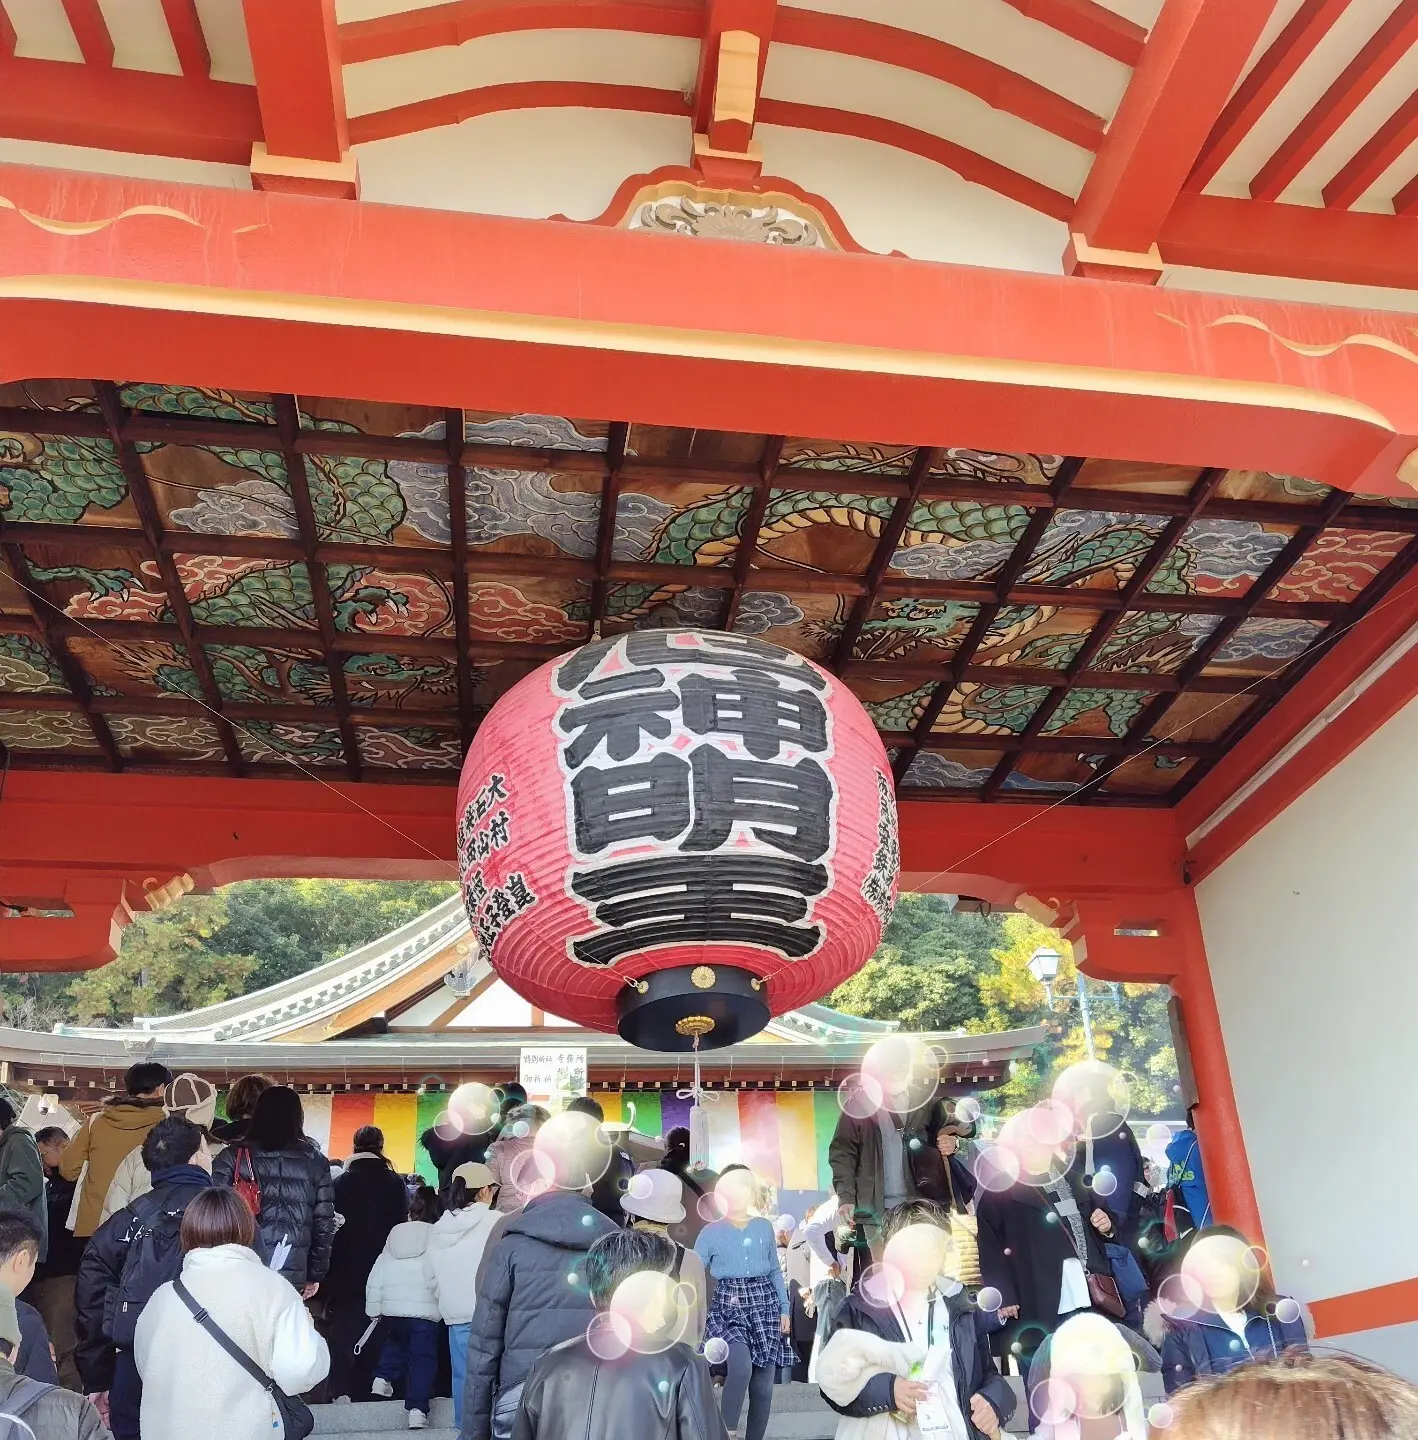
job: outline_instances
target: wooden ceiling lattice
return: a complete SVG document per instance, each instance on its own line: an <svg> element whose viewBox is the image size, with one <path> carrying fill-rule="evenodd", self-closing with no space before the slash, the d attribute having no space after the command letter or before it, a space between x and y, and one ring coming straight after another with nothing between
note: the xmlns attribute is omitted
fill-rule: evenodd
<svg viewBox="0 0 1418 1440"><path fill-rule="evenodd" d="M861 697L882 732L903 794L1150 806L1172 804L1418 561L1418 503L1350 495L1298 477L1052 456L672 429L638 424L100 382L48 380L0 386L0 741L12 766L291 777L291 760L342 779L451 782L482 714L526 672L599 631L686 624L766 636L830 667Z"/></svg>

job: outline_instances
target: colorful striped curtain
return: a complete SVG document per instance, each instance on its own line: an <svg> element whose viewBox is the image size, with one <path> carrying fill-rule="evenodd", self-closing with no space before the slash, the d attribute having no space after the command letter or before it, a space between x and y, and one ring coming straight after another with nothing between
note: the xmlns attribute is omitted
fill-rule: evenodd
<svg viewBox="0 0 1418 1440"><path fill-rule="evenodd" d="M787 1191L827 1190L832 1186L826 1153L839 1113L835 1091L746 1091L714 1091L706 1102L711 1164L716 1170L736 1161L746 1163L762 1178ZM447 1097L437 1094L350 1093L302 1095L307 1133L335 1160L345 1160L354 1149L353 1136L361 1126L374 1124L384 1132L386 1153L398 1171L436 1181L436 1171L417 1139L443 1111ZM610 1123L628 1123L641 1134L658 1137L678 1125L688 1126L689 1102L670 1091L593 1092Z"/></svg>

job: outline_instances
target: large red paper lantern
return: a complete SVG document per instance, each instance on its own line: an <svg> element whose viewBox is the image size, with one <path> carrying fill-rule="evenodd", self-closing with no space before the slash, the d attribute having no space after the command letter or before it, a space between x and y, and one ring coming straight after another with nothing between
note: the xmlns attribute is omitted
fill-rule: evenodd
<svg viewBox="0 0 1418 1440"><path fill-rule="evenodd" d="M657 628L594 641L532 673L503 697L483 721L465 760L458 799L459 874L473 930L496 972L534 1007L657 1050L721 1046L748 1038L776 1015L821 997L855 972L876 949L895 900L899 861L894 795L884 746L860 702L840 681L799 655L754 637Z"/></svg>

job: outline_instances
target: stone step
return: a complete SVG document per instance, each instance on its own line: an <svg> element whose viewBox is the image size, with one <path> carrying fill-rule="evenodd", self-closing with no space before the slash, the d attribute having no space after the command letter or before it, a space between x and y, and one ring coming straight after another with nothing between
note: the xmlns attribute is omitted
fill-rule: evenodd
<svg viewBox="0 0 1418 1440"><path fill-rule="evenodd" d="M371 1401L339 1405L317 1405L311 1407L315 1420L314 1434L350 1437L376 1434L386 1436L391 1432L407 1431L407 1413L401 1401ZM432 1402L428 1435L457 1434L450 1399L437 1397Z"/></svg>
<svg viewBox="0 0 1418 1440"><path fill-rule="evenodd" d="M388 1440L388 1436L395 1432L385 1429L367 1431L363 1430L349 1431L323 1432L338 1434L341 1440ZM405 1433L424 1437L424 1440L457 1440L458 1432L456 1428L431 1428L420 1431L407 1431L405 1426Z"/></svg>

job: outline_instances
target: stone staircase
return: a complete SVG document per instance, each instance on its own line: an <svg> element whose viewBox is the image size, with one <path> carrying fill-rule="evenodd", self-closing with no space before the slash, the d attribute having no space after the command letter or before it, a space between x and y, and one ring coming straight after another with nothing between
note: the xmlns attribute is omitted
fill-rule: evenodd
<svg viewBox="0 0 1418 1440"><path fill-rule="evenodd" d="M821 1398L816 1386L794 1384L775 1388L772 1418L766 1440L834 1440L838 1418ZM406 1432L406 1414L400 1402L369 1402L338 1406L314 1406L316 1436L336 1436L345 1440L387 1440L394 1433ZM421 1433L429 1440L456 1440L457 1431L449 1399L434 1399L429 1429ZM1028 1420L1021 1379L1011 1377L1019 1402L1007 1433L1024 1437L1028 1432ZM1160 1376L1144 1375L1140 1377L1145 1402L1149 1405L1162 1398Z"/></svg>

